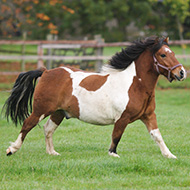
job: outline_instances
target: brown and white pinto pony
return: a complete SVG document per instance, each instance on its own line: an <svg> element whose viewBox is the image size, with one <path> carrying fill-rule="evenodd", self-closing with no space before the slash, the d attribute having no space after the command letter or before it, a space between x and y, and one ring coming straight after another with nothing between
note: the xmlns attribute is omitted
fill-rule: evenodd
<svg viewBox="0 0 190 190"><path fill-rule="evenodd" d="M152 138L158 145L163 155L168 158L177 158L170 151L165 144L157 125L155 110L155 87L160 74L164 75L170 82L175 79L182 82L186 77L186 72L183 66L176 60L174 52L168 47L168 38L149 37L143 40L138 40L132 43L132 45L115 54L109 62L103 69L101 73L90 73L70 67L62 67L49 70L42 68L37 70L21 73L15 83L10 96L4 106L6 119L10 117L15 124L23 122L22 128L16 141L12 143L7 150L7 155L11 155L19 150L28 132L37 125L40 121L49 116L50 117L44 127L46 146L46 150L48 154L59 155L54 149L52 137L53 133L60 124L64 118L77 118L88 123L102 125L114 124L111 146L110 145L109 154L115 157L119 157L116 151L117 146L127 125L139 119L145 124ZM36 87L35 84L38 77L41 77ZM32 102L33 92L34 94L33 105Z"/></svg>

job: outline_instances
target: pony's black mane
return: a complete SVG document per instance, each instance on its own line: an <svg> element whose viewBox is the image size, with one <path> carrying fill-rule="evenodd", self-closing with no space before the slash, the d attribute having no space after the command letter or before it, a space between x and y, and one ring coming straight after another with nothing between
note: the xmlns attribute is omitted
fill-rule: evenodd
<svg viewBox="0 0 190 190"><path fill-rule="evenodd" d="M164 44L168 45L164 40L166 39L162 37L160 38L156 36L152 36L152 37L145 38L144 40L140 40L140 39L133 42L132 45L131 45L124 49L122 49L122 51L117 53L109 60L109 64L112 68L117 69L121 69L121 70L125 69L134 61L147 49L149 49L154 55Z"/></svg>

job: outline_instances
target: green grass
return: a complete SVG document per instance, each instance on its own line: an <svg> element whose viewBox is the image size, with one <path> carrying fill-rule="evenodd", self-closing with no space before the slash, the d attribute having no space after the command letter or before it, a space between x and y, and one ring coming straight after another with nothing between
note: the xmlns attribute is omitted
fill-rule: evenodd
<svg viewBox="0 0 190 190"><path fill-rule="evenodd" d="M22 47L24 46L20 45L16 45L10 44L12 45L1 45L0 48L0 54L4 55L11 54L16 55L20 55L22 51ZM37 45L25 45L25 52L28 54L37 54Z"/></svg>
<svg viewBox="0 0 190 190"><path fill-rule="evenodd" d="M54 142L55 148L62 156L50 156L45 153L45 145L43 131L43 127L35 127L28 135L20 151L10 157L6 157L5 150L9 145L9 141L15 141L20 131L20 127L14 127L12 123L8 123L2 118L0 122L0 189L7 190L12 189L16 190L25 189L44 189L48 190L57 189L127 189L161 189L165 190L178 189L190 189L190 143L189 139L190 135L190 90L157 90L156 95L157 108L156 110L159 127L165 141L172 153L178 157L178 160L173 160L167 159L162 156L158 147L151 139L144 125L139 121L132 124L127 127L125 132L118 147L118 153L121 157L120 159L111 157L107 154L111 139L111 133L114 126L96 126L87 124L74 119L63 121L61 125L54 134ZM0 92L0 110L8 95L6 92ZM39 125L43 126L45 120Z"/></svg>
<svg viewBox="0 0 190 190"><path fill-rule="evenodd" d="M11 83L0 83L0 89L3 90L8 90L12 88L13 86L13 84Z"/></svg>
<svg viewBox="0 0 190 190"><path fill-rule="evenodd" d="M157 84L157 88L165 89L174 88L172 89L182 88L186 88L190 89L190 74L188 73L187 77L184 81L180 82L178 81L174 81L171 83L169 83L167 79L163 76L162 75L160 76Z"/></svg>

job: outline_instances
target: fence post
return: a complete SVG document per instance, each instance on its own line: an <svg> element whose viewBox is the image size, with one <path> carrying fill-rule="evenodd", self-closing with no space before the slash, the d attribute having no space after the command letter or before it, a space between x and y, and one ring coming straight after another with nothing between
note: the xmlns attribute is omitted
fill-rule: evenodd
<svg viewBox="0 0 190 190"><path fill-rule="evenodd" d="M38 52L38 56L43 56L43 51L42 44L40 44L38 45L38 49L37 52L38 50L37 54ZM43 59L41 58L39 58L37 64L37 68L44 67Z"/></svg>
<svg viewBox="0 0 190 190"><path fill-rule="evenodd" d="M102 64L103 66L103 61L101 60L97 60L95 64L95 68L96 72L100 72L101 70ZM104 39L102 39L101 35L95 35L95 37L94 37L97 42L97 45L103 44L104 43ZM103 54L103 47L97 47L96 50L96 56L102 56Z"/></svg>
<svg viewBox="0 0 190 190"><path fill-rule="evenodd" d="M57 41L58 40L58 36L56 35L48 34L47 36L47 40L50 41ZM47 59L47 69L51 69L53 65L52 65L54 61L54 60L49 59L48 61ZM49 56L50 58L54 53L54 52L52 48L48 48L47 53Z"/></svg>
<svg viewBox="0 0 190 190"><path fill-rule="evenodd" d="M23 43L21 47L21 53L23 57L25 54L25 43L27 35L27 34L25 31L23 34ZM23 58L21 61L21 68L22 72L25 71L25 61Z"/></svg>

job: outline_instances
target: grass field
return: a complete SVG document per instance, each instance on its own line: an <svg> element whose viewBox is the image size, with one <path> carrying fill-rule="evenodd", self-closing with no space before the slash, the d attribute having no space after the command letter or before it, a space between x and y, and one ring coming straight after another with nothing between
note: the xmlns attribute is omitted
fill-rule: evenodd
<svg viewBox="0 0 190 190"><path fill-rule="evenodd" d="M121 158L116 158L108 156L108 150L111 140L111 133L114 126L94 126L79 121L75 119L63 121L61 125L55 133L54 138L55 148L62 156L50 156L45 153L45 142L43 132L43 125L45 121L41 122L41 127L34 128L28 135L20 151L11 157L7 157L5 152L10 142L16 140L21 127L14 127L12 123L8 123L1 117L0 124L0 189L6 190L37 189L53 190L66 189L126 189L160 189L164 190L179 189L190 189L190 90L180 89L172 90L157 90L156 94L157 108L156 110L159 127L165 141L172 153L176 155L179 159L175 160L167 159L162 156L157 146L150 137L144 125L139 121L132 124L127 127L125 132L118 147L118 153ZM0 110L8 95L6 92L0 92Z"/></svg>

